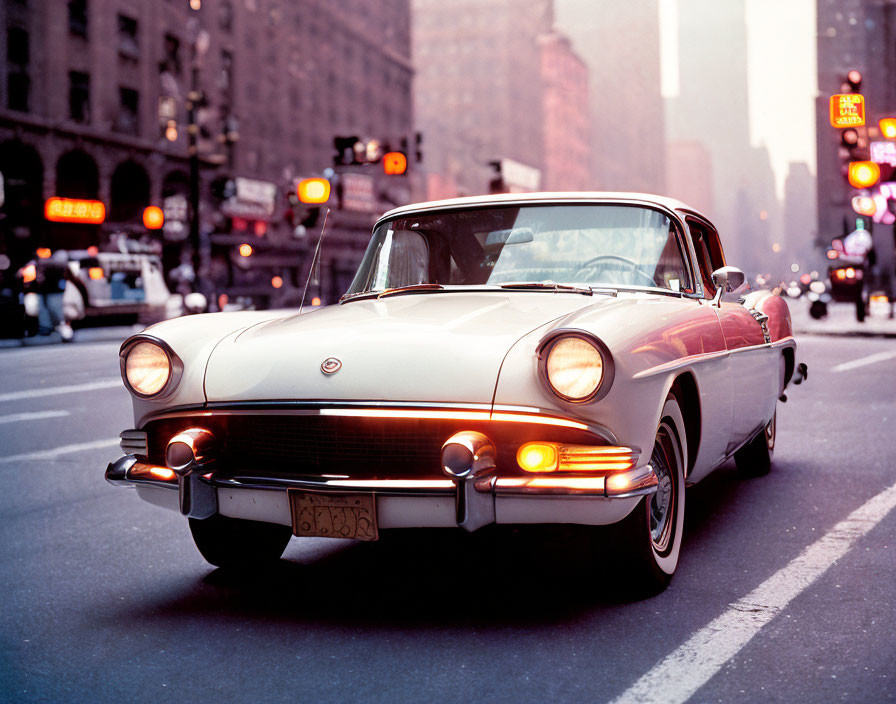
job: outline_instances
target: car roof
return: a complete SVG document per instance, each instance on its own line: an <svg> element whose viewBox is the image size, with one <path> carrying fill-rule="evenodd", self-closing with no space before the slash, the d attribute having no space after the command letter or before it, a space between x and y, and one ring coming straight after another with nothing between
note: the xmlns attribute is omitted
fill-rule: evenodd
<svg viewBox="0 0 896 704"><path fill-rule="evenodd" d="M526 203L586 202L617 203L635 203L649 205L658 205L670 210L695 214L707 220L709 219L694 208L676 199L652 194L633 192L602 192L578 191L576 192L545 192L498 194L489 194L408 204L388 211L379 220L383 220L404 214L458 207Z"/></svg>

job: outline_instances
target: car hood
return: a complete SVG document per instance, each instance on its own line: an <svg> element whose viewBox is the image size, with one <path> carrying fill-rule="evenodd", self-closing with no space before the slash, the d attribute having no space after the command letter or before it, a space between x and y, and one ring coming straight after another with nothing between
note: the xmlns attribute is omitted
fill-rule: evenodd
<svg viewBox="0 0 896 704"><path fill-rule="evenodd" d="M205 385L208 402L234 402L264 400L373 400L491 404L501 363L514 343L526 334L583 308L612 302L607 297L565 293L491 292L487 293L435 293L398 295L386 298L354 301L260 324L225 338L217 345L208 362ZM332 357L341 361L341 368L334 374L323 374L322 363Z"/></svg>

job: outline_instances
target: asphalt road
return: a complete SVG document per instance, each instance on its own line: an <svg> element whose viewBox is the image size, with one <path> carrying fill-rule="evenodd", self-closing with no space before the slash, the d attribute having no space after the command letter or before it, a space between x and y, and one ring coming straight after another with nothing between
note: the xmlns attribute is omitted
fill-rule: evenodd
<svg viewBox="0 0 896 704"><path fill-rule="evenodd" d="M132 425L128 396L118 383L117 343L96 343L0 350L0 586L0 700L22 702L306 701L459 702L501 701L896 702L896 509L896 392L896 341L818 336L800 338L799 358L809 364L810 378L780 406L775 466L769 477L742 481L730 464L688 491L683 556L670 589L652 599L636 600L589 551L587 537L576 533L411 533L368 544L294 538L277 569L243 580L212 569L195 550L185 520L102 480L106 463L118 456L117 433Z"/></svg>

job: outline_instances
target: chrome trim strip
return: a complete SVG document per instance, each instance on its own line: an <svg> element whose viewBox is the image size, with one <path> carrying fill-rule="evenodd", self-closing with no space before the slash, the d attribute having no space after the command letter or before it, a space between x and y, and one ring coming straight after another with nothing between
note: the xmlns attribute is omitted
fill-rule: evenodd
<svg viewBox="0 0 896 704"><path fill-rule="evenodd" d="M380 495L430 495L453 496L455 492L454 482L449 479L425 480L365 480L337 479L323 480L311 478L292 479L288 478L254 477L237 476L230 478L212 478L211 484L219 488L242 488L280 490L292 488L318 491L327 490L337 493L367 491Z"/></svg>
<svg viewBox="0 0 896 704"><path fill-rule="evenodd" d="M702 353L673 360L641 371L633 375L632 379L640 379L657 374L673 371L683 367L733 355L739 353L756 351L762 349L775 349L787 347L795 347L796 343L794 338L791 336L774 342L722 350L714 352Z"/></svg>
<svg viewBox="0 0 896 704"><path fill-rule="evenodd" d="M604 476L594 477L554 477L547 475L528 477L503 477L497 478L494 487L496 498L506 495L529 496L554 496L558 495L592 497L605 497L605 480Z"/></svg>
<svg viewBox="0 0 896 704"><path fill-rule="evenodd" d="M362 401L255 401L251 402L213 402L202 406L150 413L140 421L144 427L147 423L163 419L183 417L210 417L214 415L265 415L274 411L282 415L324 415L350 417L361 417L369 410L371 415L377 415L377 411L396 410L396 417L415 418L414 411L439 413L444 419L452 419L452 413L471 413L482 414L481 418L457 418L461 420L471 420L481 422L510 422L565 427L590 433L612 445L619 444L615 434L603 426L578 418L556 414L537 407L512 406L480 404Z"/></svg>

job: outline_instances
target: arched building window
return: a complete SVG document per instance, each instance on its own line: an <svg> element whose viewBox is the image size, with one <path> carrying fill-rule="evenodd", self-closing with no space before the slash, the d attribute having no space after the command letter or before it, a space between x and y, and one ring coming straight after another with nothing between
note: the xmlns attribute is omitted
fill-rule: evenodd
<svg viewBox="0 0 896 704"><path fill-rule="evenodd" d="M111 222L120 223L141 221L143 211L150 203L150 179L144 167L134 161L125 161L118 165L113 173L111 183L109 215L107 219Z"/></svg>

